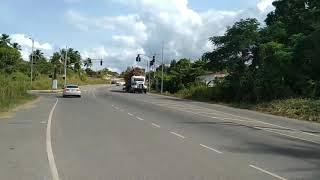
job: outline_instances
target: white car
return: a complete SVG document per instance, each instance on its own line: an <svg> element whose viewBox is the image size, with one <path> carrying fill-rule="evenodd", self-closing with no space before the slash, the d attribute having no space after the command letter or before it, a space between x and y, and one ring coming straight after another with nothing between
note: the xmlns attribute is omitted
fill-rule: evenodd
<svg viewBox="0 0 320 180"><path fill-rule="evenodd" d="M63 97L72 96L81 97L81 91L78 85L66 85L63 90Z"/></svg>
<svg viewBox="0 0 320 180"><path fill-rule="evenodd" d="M116 86L123 86L125 83L126 82L118 81L116 84Z"/></svg>

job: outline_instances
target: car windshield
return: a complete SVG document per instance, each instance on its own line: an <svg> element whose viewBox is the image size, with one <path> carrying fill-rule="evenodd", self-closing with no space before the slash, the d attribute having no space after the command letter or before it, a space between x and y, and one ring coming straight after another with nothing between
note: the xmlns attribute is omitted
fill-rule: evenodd
<svg viewBox="0 0 320 180"><path fill-rule="evenodd" d="M69 85L65 88L75 89L73 88L78 88L78 86L74 85Z"/></svg>
<svg viewBox="0 0 320 180"><path fill-rule="evenodd" d="M107 179L118 180L288 180L294 179L320 180L320 0L33 0L0 0L0 180L38 180L42 179L65 180Z"/></svg>
<svg viewBox="0 0 320 180"><path fill-rule="evenodd" d="M144 79L142 78L135 78L134 81L144 81Z"/></svg>

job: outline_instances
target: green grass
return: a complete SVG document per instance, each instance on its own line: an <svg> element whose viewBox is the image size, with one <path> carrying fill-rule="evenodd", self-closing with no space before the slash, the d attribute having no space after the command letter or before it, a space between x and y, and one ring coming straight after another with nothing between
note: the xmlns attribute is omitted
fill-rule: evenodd
<svg viewBox="0 0 320 180"><path fill-rule="evenodd" d="M76 74L72 74L67 77L67 82L68 84L87 85L100 84L104 84L109 83L108 81L101 78L93 78L81 77L80 75ZM40 75L42 76L37 77L35 81L34 80L32 89L35 90L50 90L52 85L52 79L48 78L48 76L44 75ZM58 89L61 89L64 85L64 80L63 78L59 78L58 81Z"/></svg>
<svg viewBox="0 0 320 180"><path fill-rule="evenodd" d="M35 97L28 94L27 95L27 90L28 90L30 86L30 82L28 78L28 77L21 73L17 73L10 75L0 73L0 112L5 112L17 106L18 105L35 98Z"/></svg>
<svg viewBox="0 0 320 180"><path fill-rule="evenodd" d="M239 102L229 102L221 101L222 98L219 96L219 92L213 88L209 88L204 86L193 86L187 89L184 89L173 95L177 97L199 101L220 104L224 105L238 108L254 110L266 113L297 119L302 120L311 121L320 123L320 99L295 98L279 100L275 100L270 102L259 103Z"/></svg>
<svg viewBox="0 0 320 180"><path fill-rule="evenodd" d="M34 99L35 97L28 94L27 92L30 88L30 78L22 73L15 73L10 75L2 73L0 73L0 112L6 112L14 108L18 105ZM100 78L88 78L85 76L81 76L78 74L73 74L68 76L68 83L73 84L83 85L96 84L105 84L109 82ZM47 75L41 75L37 77L33 82L32 89L37 90L47 90L51 89L51 85L52 81ZM58 81L58 87L62 89L64 81L61 77Z"/></svg>
<svg viewBox="0 0 320 180"><path fill-rule="evenodd" d="M320 122L320 99L316 100L314 99L292 98L293 99L278 100L270 101L272 102L263 103L256 105L256 110L269 113L276 115L284 116L292 118L310 121L316 122Z"/></svg>

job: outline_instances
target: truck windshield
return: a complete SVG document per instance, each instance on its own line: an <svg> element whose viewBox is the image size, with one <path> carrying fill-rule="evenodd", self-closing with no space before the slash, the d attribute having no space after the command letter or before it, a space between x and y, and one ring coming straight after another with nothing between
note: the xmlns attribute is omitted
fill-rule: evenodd
<svg viewBox="0 0 320 180"><path fill-rule="evenodd" d="M134 81L144 81L144 79L142 78L134 78Z"/></svg>

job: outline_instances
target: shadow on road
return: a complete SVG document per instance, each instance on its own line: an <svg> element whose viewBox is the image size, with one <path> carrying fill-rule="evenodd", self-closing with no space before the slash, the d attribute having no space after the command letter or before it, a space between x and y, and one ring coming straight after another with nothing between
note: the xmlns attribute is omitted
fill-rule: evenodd
<svg viewBox="0 0 320 180"><path fill-rule="evenodd" d="M163 100L167 100L179 102L190 102L190 100L186 99L182 99L171 97L173 98L167 97L159 97L159 99Z"/></svg>
<svg viewBox="0 0 320 180"><path fill-rule="evenodd" d="M127 93L122 90L110 90L110 92L121 93Z"/></svg>
<svg viewBox="0 0 320 180"><path fill-rule="evenodd" d="M267 126L252 126L239 123L233 122L215 122L203 121L201 122L182 122L185 124L191 124L208 125L214 125L229 126L240 127L244 127L257 130L265 129L276 130L295 131L290 129L284 128L279 128Z"/></svg>

